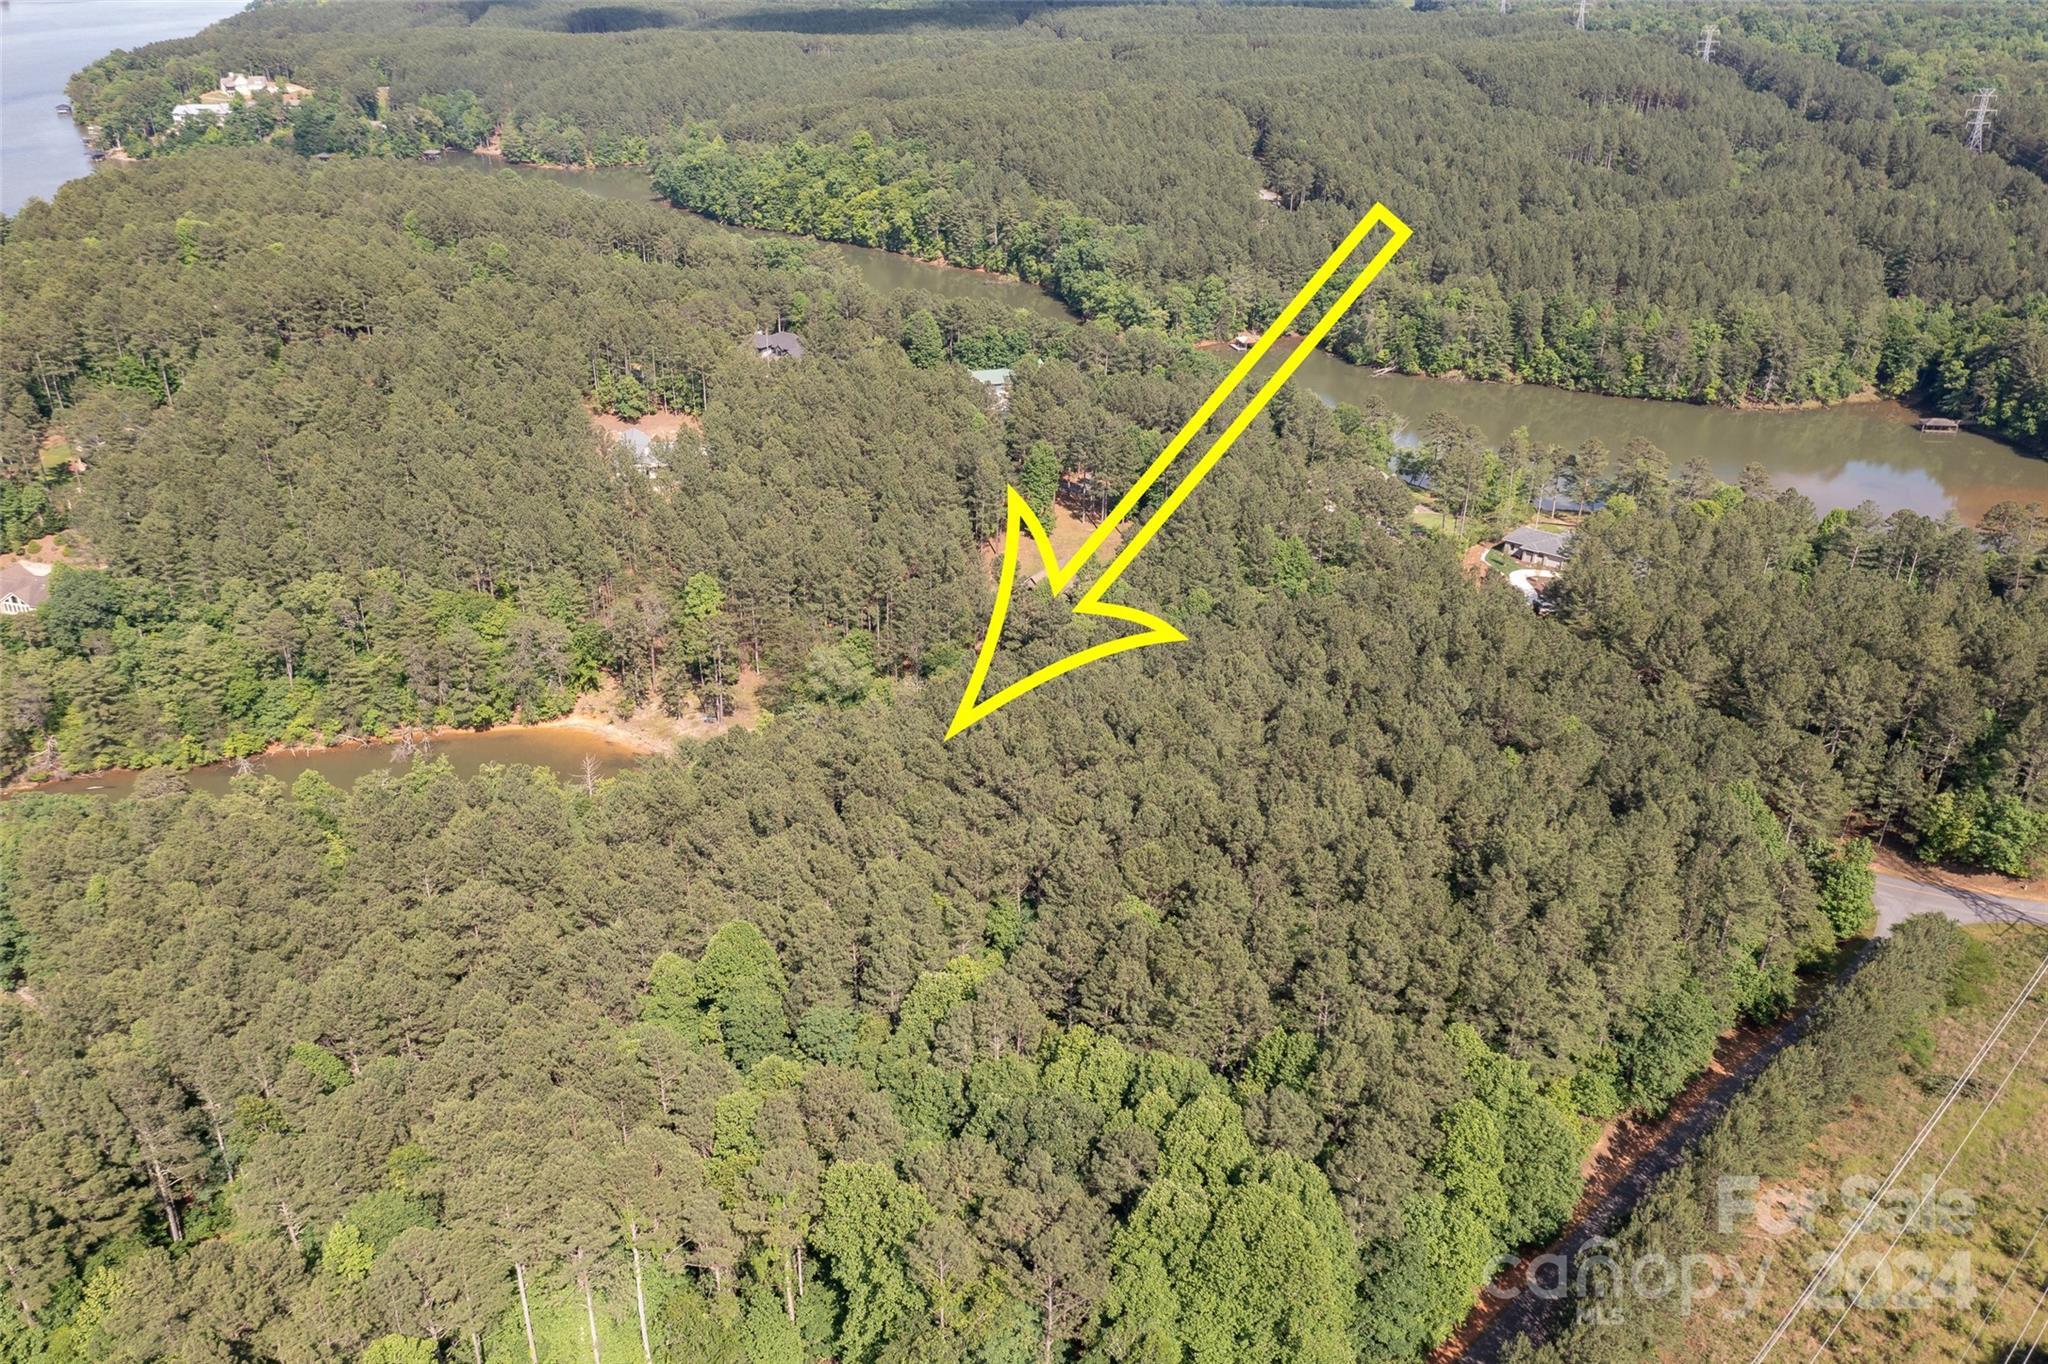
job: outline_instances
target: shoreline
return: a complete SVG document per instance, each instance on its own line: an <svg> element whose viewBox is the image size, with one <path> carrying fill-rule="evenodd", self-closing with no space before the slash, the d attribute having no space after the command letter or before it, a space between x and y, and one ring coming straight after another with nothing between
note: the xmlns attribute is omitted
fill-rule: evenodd
<svg viewBox="0 0 2048 1364"><path fill-rule="evenodd" d="M1728 412L1768 414L1824 413L1852 407L1894 403L1913 419L1938 414L1918 403L1913 393L1892 400L1868 387L1830 402L1812 398L1787 403L1745 398L1734 402L1710 402L1698 397L1662 398L1604 392L1598 389L1539 384L1516 375L1498 379L1474 379L1459 371L1445 374L1411 373L1390 367L1378 369L1346 359L1332 350L1318 348L1320 353L1348 367L1377 376L1393 376L1439 383L1469 383L1532 388L1595 398ZM728 229L882 253L921 266L966 274L1034 289L1067 311L1077 326L1089 321L1043 284L993 270L955 265L942 257L933 259L850 241L733 223L677 205L654 190L649 184L650 199L671 209ZM495 138L469 154L497 158L505 165L583 173L613 169L636 169L646 162L608 167L505 161ZM1961 430L2001 445L2023 459L2048 460L2048 452L2035 452L1981 426L1965 423ZM1213 338L1192 343L1197 350L1230 353L1229 341ZM1285 334L1299 342L1300 333Z"/></svg>
<svg viewBox="0 0 2048 1364"><path fill-rule="evenodd" d="M675 741L666 742L613 720L575 712L548 720L527 722L513 721L480 728L447 725L416 729L392 736L338 735L315 742L275 742L246 759L223 758L184 767L142 768L112 766L51 774L39 781L19 774L0 787L0 799L41 792L76 781L95 778L129 781L151 771L193 772L226 769L242 761L258 762L271 758L305 758L365 750L396 749L408 741L425 746L497 735L556 732L588 735L635 757L657 756L673 751Z"/></svg>
<svg viewBox="0 0 2048 1364"><path fill-rule="evenodd" d="M684 744L711 740L737 728L751 731L764 715L760 701L762 678L758 671L742 666L733 693L733 709L721 719L668 716L652 698L632 715L621 718L607 709L618 693L610 683L596 691L582 694L568 714L540 721L509 721L480 728L447 725L411 727L389 736L343 734L323 737L317 742L275 742L245 761L256 762L272 758L303 759L362 750L395 749L408 742L426 746L492 737L552 733L587 737L635 760L672 754ZM38 782L21 773L0 785L0 800L65 786L84 779L103 778L117 782L132 781L146 771L169 770L186 773L229 769L245 759L221 759L180 767L145 769L113 766L48 775Z"/></svg>
<svg viewBox="0 0 2048 1364"><path fill-rule="evenodd" d="M1890 398L1869 387L1835 400L1806 399L1795 402L1772 402L1748 398L1734 402L1712 402L1695 398L1662 398L1612 393L1590 388L1569 388L1538 383L1513 374L1498 378L1475 378L1458 369L1440 374L1405 371L1393 366L1377 368L1347 359L1333 351L1319 348L1319 353L1349 367L1376 377L1394 377L1443 384L1489 385L1504 388L1529 388L1601 399L1736 413L1786 414L1831 412L1857 406L1894 404L1905 414L1895 419L1902 423L1937 414L1915 402L1911 395ZM1218 337L1193 343L1193 349L1220 357L1242 354L1233 344ZM1982 428L1964 424L1961 429L2004 445L2026 458L2041 458ZM1281 338L1299 345L1303 334L1289 331Z"/></svg>

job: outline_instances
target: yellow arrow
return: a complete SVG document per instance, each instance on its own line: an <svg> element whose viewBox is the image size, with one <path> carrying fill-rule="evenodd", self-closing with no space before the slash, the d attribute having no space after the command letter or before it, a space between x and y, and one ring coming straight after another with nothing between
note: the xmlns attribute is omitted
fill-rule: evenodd
<svg viewBox="0 0 2048 1364"><path fill-rule="evenodd" d="M1073 555L1062 565L1038 516L1013 486L1008 489L1003 559L991 619L964 692L945 736L949 740L1010 702L1082 665L1149 645L1186 640L1183 632L1148 612L1103 600L1106 592L1411 236L1411 228L1378 202L1326 260ZM1053 594L1059 594L1097 553L1214 414L1250 375L1273 345L1376 227L1386 229L1389 238L1328 310L1141 526L1073 607L1074 614L1118 620L1140 627L1139 633L1096 644L1039 669L985 699L980 696L1000 640L1015 585L1022 533L1031 535Z"/></svg>

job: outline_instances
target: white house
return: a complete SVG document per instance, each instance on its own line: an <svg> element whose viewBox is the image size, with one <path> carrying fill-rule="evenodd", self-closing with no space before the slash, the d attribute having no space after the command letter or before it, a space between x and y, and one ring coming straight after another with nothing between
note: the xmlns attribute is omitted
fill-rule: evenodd
<svg viewBox="0 0 2048 1364"><path fill-rule="evenodd" d="M174 124L181 124L193 118L201 117L211 120L219 120L227 111L222 105L200 102L175 104L172 113Z"/></svg>
<svg viewBox="0 0 2048 1364"><path fill-rule="evenodd" d="M1012 369L1006 367L970 370L971 377L984 386L997 412L1007 411L1013 373Z"/></svg>
<svg viewBox="0 0 2048 1364"><path fill-rule="evenodd" d="M642 474L651 479L668 466L652 450L654 439L648 432L634 428L627 428L612 436L616 442L629 448L634 466Z"/></svg>
<svg viewBox="0 0 2048 1364"><path fill-rule="evenodd" d="M267 76L235 72L231 71L223 77L220 88L226 92L248 96L269 93L279 93L282 87Z"/></svg>

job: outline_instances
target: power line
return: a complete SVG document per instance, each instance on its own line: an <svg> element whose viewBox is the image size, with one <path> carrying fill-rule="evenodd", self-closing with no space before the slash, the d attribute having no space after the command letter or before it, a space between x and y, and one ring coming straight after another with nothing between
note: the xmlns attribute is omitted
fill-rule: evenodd
<svg viewBox="0 0 2048 1364"><path fill-rule="evenodd" d="M1717 27L1710 24L1703 27L1697 47L1699 60L1704 63L1711 64L1714 50L1718 37Z"/></svg>
<svg viewBox="0 0 2048 1364"><path fill-rule="evenodd" d="M1580 31L1585 31L1586 24L1588 0L1578 0L1576 15L1575 27Z"/></svg>
<svg viewBox="0 0 2048 1364"><path fill-rule="evenodd" d="M1877 1207L1957 1099L2028 998L2048 974L2048 954L2042 960L1944 1098L1846 1232L1813 1275L1800 1295L1753 1357L1750 1364L1763 1364L1819 1287L1836 1268L1851 1241L1860 1234Z"/></svg>
<svg viewBox="0 0 2048 1364"><path fill-rule="evenodd" d="M1824 1354L1841 1326L1862 1301L1869 1288L1927 1205L1985 1119L1996 1106L2010 1083L2043 1033L2048 1030L2048 1014L2044 1014L2041 1022L2023 1046L1966 1133L1962 1137L1859 1288L1855 1296L1837 1316L1826 1335L1808 1358L1808 1364L1812 1364Z"/></svg>
<svg viewBox="0 0 2048 1364"><path fill-rule="evenodd" d="M1967 146L1972 154L1980 154L1984 151L1985 136L1994 112L1991 103L1996 88L1986 87L1978 90L1976 94L1976 104L1971 113Z"/></svg>
<svg viewBox="0 0 2048 1364"><path fill-rule="evenodd" d="M2038 1298L2035 1307L2022 1325L2012 1345L2001 1360L2001 1364L2013 1364L2016 1358L2023 1364L2033 1359L2034 1350L2032 1345L2027 1345L2027 1352L2024 1356L2017 1354L2026 1342L2027 1332L2048 1301L2048 1281L2044 1281L2042 1292ZM2035 1344L2039 1343L2040 1336L2036 1336Z"/></svg>
<svg viewBox="0 0 2048 1364"><path fill-rule="evenodd" d="M1979 1326L1963 1356L1974 1357L1975 1350L1989 1324L1996 1316L2000 1306L2025 1264L2030 1252L2048 1226L2048 1211L2044 1211L2043 1219L2037 1226L2033 1234L2014 1260L2012 1267L1987 1312L1981 1317Z"/></svg>

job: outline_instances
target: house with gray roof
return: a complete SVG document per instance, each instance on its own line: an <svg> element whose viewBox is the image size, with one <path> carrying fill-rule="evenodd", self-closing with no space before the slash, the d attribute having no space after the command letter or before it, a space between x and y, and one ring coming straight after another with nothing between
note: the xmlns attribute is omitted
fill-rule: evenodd
<svg viewBox="0 0 2048 1364"><path fill-rule="evenodd" d="M1546 530L1530 525L1524 525L1509 533L1501 542L1500 548L1516 561L1524 564L1549 568L1561 568L1568 557L1572 533Z"/></svg>
<svg viewBox="0 0 2048 1364"><path fill-rule="evenodd" d="M47 601L49 594L49 577L52 568L51 564L35 562L19 562L0 569L0 615L20 615L34 611Z"/></svg>
<svg viewBox="0 0 2048 1364"><path fill-rule="evenodd" d="M1007 367L970 370L971 377L984 386L993 405L998 412L1006 411L1008 406L1013 370Z"/></svg>
<svg viewBox="0 0 2048 1364"><path fill-rule="evenodd" d="M778 330L770 333L756 331L750 340L750 345L758 357L764 360L773 360L783 358L804 358L805 346L800 336L786 330Z"/></svg>
<svg viewBox="0 0 2048 1364"><path fill-rule="evenodd" d="M653 451L654 438L646 431L628 427L612 436L612 440L628 449L635 468L650 479L668 466Z"/></svg>

